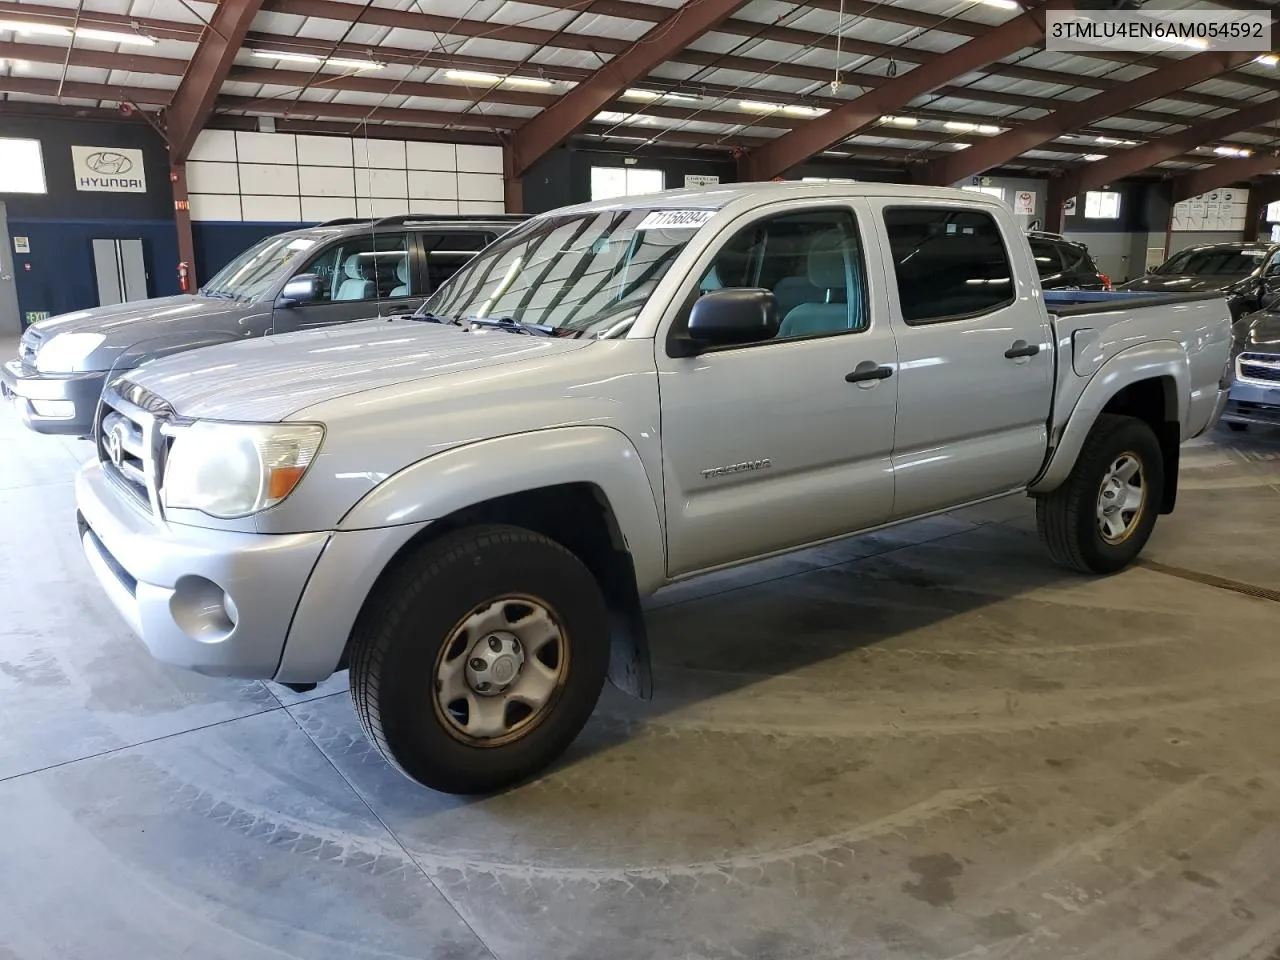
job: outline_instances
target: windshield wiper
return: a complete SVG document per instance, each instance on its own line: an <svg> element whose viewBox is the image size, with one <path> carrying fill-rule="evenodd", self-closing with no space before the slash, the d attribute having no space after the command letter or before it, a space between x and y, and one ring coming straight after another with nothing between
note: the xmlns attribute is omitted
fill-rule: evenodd
<svg viewBox="0 0 1280 960"><path fill-rule="evenodd" d="M532 336L554 336L554 328L545 325L524 323L511 317L490 318L480 317L467 317L462 319L462 323L474 326L494 327Z"/></svg>
<svg viewBox="0 0 1280 960"><path fill-rule="evenodd" d="M451 318L438 315L428 312L419 311L408 316L408 319L441 324L457 325L461 326L461 321L455 318Z"/></svg>

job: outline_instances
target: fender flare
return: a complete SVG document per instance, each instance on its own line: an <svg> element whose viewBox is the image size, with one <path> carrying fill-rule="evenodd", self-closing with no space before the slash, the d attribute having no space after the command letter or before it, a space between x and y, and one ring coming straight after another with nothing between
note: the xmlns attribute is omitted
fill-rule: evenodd
<svg viewBox="0 0 1280 960"><path fill-rule="evenodd" d="M665 582L665 539L661 513L646 469L632 441L618 429L603 426L569 426L520 433L468 443L425 458L387 478L352 507L336 526L339 532L428 523L498 497L569 483L589 483L602 493L635 568L637 590L643 597Z"/></svg>
<svg viewBox="0 0 1280 960"><path fill-rule="evenodd" d="M1190 363L1181 343L1169 340L1159 340L1142 344L1122 351L1111 358L1092 376L1067 418L1065 427L1040 474L1029 486L1030 493L1048 493L1064 482L1074 466L1087 436L1108 402L1124 388L1140 381L1170 377L1173 381L1178 424L1186 424L1190 401Z"/></svg>

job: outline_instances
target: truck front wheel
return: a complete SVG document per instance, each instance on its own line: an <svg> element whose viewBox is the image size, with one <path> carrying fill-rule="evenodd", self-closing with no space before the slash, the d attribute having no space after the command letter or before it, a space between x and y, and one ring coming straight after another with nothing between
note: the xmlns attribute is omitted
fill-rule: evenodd
<svg viewBox="0 0 1280 960"><path fill-rule="evenodd" d="M412 779L439 791L468 794L495 791L535 773L558 757L587 722L603 687L609 656L609 616L604 598L592 574L576 556L543 535L517 527L489 526L459 531L424 545L387 574L366 603L352 632L349 679L351 696L366 734L386 759Z"/></svg>
<svg viewBox="0 0 1280 960"><path fill-rule="evenodd" d="M1145 422L1128 416L1102 414L1091 431L1067 480L1056 491L1037 497L1037 527L1052 557L1063 565L1082 572L1106 574L1122 570L1141 552L1153 529L1161 501L1164 480L1162 452L1155 434Z"/></svg>

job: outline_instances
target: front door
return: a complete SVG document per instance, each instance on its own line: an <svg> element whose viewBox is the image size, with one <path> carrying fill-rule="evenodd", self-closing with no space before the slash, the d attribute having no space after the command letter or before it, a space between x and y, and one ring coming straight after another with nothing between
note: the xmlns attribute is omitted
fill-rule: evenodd
<svg viewBox="0 0 1280 960"><path fill-rule="evenodd" d="M676 315L655 340L659 376L669 575L676 576L877 525L888 517L893 493L891 459L897 386L894 336L884 310L884 280L878 256L864 256L867 245L855 203L840 203L819 211L784 202L763 216L757 211L731 226L699 263ZM668 356L668 336L681 334L698 291L704 292L723 287L762 287L772 290L782 306L783 323L776 338L747 345L713 349L694 357ZM848 379L853 372L882 368L888 375Z"/></svg>
<svg viewBox="0 0 1280 960"><path fill-rule="evenodd" d="M294 274L314 274L321 279L321 295L319 299L292 307L274 309L273 331L280 333L414 311L425 297L411 234L399 230L352 234L324 248L296 270Z"/></svg>
<svg viewBox="0 0 1280 960"><path fill-rule="evenodd" d="M1008 491L1030 482L1045 457L1053 384L1054 348L1045 311L1031 277L1032 264L1020 235L1004 236L993 214L977 204L940 204L886 199L873 202L896 277L892 294L899 360L897 421L893 457L895 483L894 518L908 517Z"/></svg>

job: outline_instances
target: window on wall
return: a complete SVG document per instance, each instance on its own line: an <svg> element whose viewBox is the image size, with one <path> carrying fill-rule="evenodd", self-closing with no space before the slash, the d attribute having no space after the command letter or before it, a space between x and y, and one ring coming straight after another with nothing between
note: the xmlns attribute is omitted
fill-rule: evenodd
<svg viewBox="0 0 1280 960"><path fill-rule="evenodd" d="M11 193L43 194L47 192L40 145L39 140L0 138L0 194Z"/></svg>
<svg viewBox="0 0 1280 960"><path fill-rule="evenodd" d="M1088 191L1085 195L1084 215L1085 219L1118 219L1120 215L1121 194L1117 192L1101 191Z"/></svg>
<svg viewBox="0 0 1280 960"><path fill-rule="evenodd" d="M990 186L965 186L960 189L970 192L980 193L989 196L993 197L1003 202L1005 202L1004 189L1000 187Z"/></svg>
<svg viewBox="0 0 1280 960"><path fill-rule="evenodd" d="M664 173L660 170L623 166L625 167L591 167L591 200L599 200L627 196L633 196L659 192L665 189Z"/></svg>
<svg viewBox="0 0 1280 960"><path fill-rule="evenodd" d="M1266 222L1271 223L1280 222L1280 201L1276 201L1268 204L1266 210Z"/></svg>

